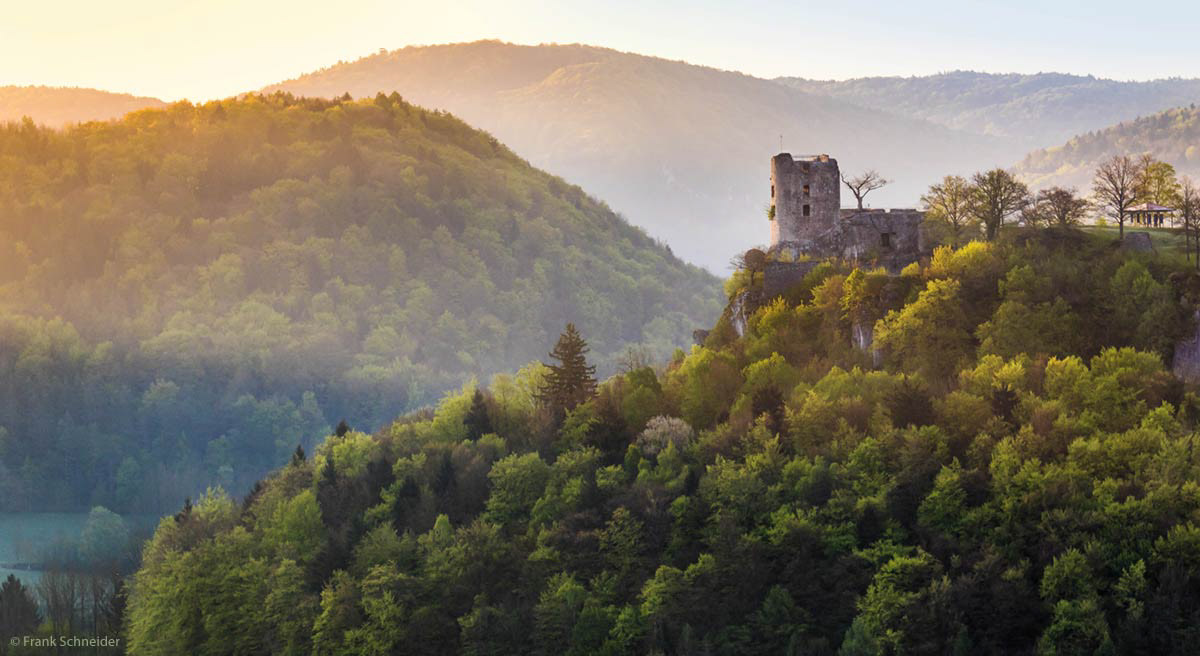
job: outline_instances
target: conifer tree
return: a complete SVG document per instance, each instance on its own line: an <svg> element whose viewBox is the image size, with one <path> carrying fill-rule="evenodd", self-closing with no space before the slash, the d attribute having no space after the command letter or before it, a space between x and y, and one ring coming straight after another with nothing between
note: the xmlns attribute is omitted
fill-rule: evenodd
<svg viewBox="0 0 1200 656"><path fill-rule="evenodd" d="M291 463L294 466L301 466L306 460L306 454L301 443L298 445L293 453Z"/></svg>
<svg viewBox="0 0 1200 656"><path fill-rule="evenodd" d="M488 408L484 394L480 389L476 388L473 397L471 406L464 420L464 424L467 430L467 439L476 440L484 435L494 432L492 425Z"/></svg>
<svg viewBox="0 0 1200 656"><path fill-rule="evenodd" d="M549 370L538 392L538 399L557 414L562 413L591 398L596 388L595 367L588 364L586 357L589 347L572 323L568 323L550 354L559 364L546 364Z"/></svg>
<svg viewBox="0 0 1200 656"><path fill-rule="evenodd" d="M0 586L0 637L4 640L0 644L7 645L12 637L34 633L41 621L38 606L29 589L11 573Z"/></svg>

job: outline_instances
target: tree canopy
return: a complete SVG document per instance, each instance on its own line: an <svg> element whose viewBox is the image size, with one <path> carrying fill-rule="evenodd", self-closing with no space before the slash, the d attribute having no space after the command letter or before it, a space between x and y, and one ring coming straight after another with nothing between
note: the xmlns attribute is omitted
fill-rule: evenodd
<svg viewBox="0 0 1200 656"><path fill-rule="evenodd" d="M1077 231L1010 231L991 241L944 249L898 276L826 262L782 297L754 301L757 279L739 277L730 289L734 302L703 343L657 367L634 362L555 422L546 421L537 397L548 371L540 364L446 396L434 412L405 416L371 436L353 431L326 439L310 457L275 471L241 504L214 490L182 517L162 521L131 588L129 638L130 653L243 653L588 654L932 654L1189 653L1194 647L1200 588L1196 431L1200 399L1163 366L1197 302L1189 266L1112 249L1108 240ZM734 311L746 312L742 335L732 328ZM857 340L865 325L874 330L874 342Z"/></svg>
<svg viewBox="0 0 1200 656"><path fill-rule="evenodd" d="M597 370L610 374L631 344L665 359L721 310L717 279L676 259L667 249L571 184L533 168L491 137L447 114L420 109L394 94L362 100L312 100L274 94L138 111L118 121L82 124L59 132L25 122L0 125L0 510L112 508L122 512L166 509L214 482L240 493L268 469L287 463L298 443L310 447L340 419L371 431L401 413L434 403L446 390L533 362L569 318L588 334Z"/></svg>

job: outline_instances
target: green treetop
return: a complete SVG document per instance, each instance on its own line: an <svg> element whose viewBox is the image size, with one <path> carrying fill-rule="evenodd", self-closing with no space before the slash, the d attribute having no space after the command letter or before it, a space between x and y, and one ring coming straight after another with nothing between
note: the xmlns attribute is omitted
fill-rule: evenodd
<svg viewBox="0 0 1200 656"><path fill-rule="evenodd" d="M586 355L590 348L572 323L568 323L550 354L559 364L547 364L549 371L538 393L539 399L548 407L558 412L569 410L592 397L596 388L595 367L587 363Z"/></svg>

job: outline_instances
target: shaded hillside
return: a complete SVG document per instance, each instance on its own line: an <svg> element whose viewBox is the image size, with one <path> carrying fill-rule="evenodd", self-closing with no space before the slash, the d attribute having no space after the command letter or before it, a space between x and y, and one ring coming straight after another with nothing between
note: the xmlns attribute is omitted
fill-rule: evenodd
<svg viewBox="0 0 1200 656"><path fill-rule="evenodd" d="M130 112L142 109L164 107L165 103L157 99L83 88L34 86L0 86L0 121L16 121L29 116L36 124L54 127L61 127L69 124L118 118Z"/></svg>
<svg viewBox="0 0 1200 656"><path fill-rule="evenodd" d="M783 147L795 154L827 152L836 156L849 173L874 167L897 182L869 199L877 205L913 206L926 186L947 172L1009 162L1023 151L1010 152L991 140L801 92L746 75L582 45L520 46L496 42L406 48L335 66L271 87L303 95L333 97L348 92L356 97L394 90L418 104L446 109L487 130L543 168L579 182L635 223L668 242L682 257L722 271L731 255L768 238L764 209L769 200L768 159Z"/></svg>
<svg viewBox="0 0 1200 656"><path fill-rule="evenodd" d="M1200 79L1168 79L1139 82L1128 82L1056 73L1024 74L997 74L957 71L937 75L905 78L895 77L860 78L842 81L820 81L797 78L778 78L780 82L801 90L905 116L926 119L951 128L1009 138L1027 149L1045 147L1086 131L1102 128L1121 121L1200 101Z"/></svg>
<svg viewBox="0 0 1200 656"><path fill-rule="evenodd" d="M432 416L405 417L373 436L355 432L335 437L275 472L242 501L217 492L161 522L131 586L126 640L131 654L227 655L233 643L246 654L601 655L1174 654L1193 652L1200 595L1200 453L1195 448L1200 399L1171 376L1162 361L1193 308L1179 294L1199 281L1165 262L1128 257L1106 238L1014 230L1015 240L938 250L929 263L892 276L824 263L787 294L752 310L741 338L722 319L706 343L660 367L643 367L613 378L556 426L532 394L546 374L537 369L447 398ZM873 326L883 370L854 345L862 325ZM756 297L762 279L742 275L730 287Z"/></svg>
<svg viewBox="0 0 1200 656"><path fill-rule="evenodd" d="M105 506L118 509L157 508L215 482L240 490L262 472L285 461L296 444L324 434L341 419L364 429L431 402L472 377L510 371L545 355L545 344L571 320L592 339L593 356L608 372L631 343L664 358L719 313L719 281L678 258L575 186L533 168L490 136L452 117L385 97L358 102L297 99L281 94L138 112L112 123L89 123L61 132L15 123L0 128L0 509Z"/></svg>
<svg viewBox="0 0 1200 656"><path fill-rule="evenodd" d="M1033 152L1027 155L1016 168L1020 176L1032 185L1039 187L1055 185L1076 187L1082 190L1089 189L1097 166L1104 160L1116 154L1138 155L1148 153L1174 166L1178 173L1200 181L1200 110L1194 104L1115 125L1103 130L1077 136L1062 145Z"/></svg>

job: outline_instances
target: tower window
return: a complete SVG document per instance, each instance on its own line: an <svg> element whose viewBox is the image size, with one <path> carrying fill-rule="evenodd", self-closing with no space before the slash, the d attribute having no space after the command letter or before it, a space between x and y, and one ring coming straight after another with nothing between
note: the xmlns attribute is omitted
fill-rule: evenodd
<svg viewBox="0 0 1200 656"><path fill-rule="evenodd" d="M893 234L889 233L881 233L881 246L886 249L887 248L891 248L892 244L891 238Z"/></svg>
<svg viewBox="0 0 1200 656"><path fill-rule="evenodd" d="M805 217L809 217L811 213L810 205L806 204L804 204L802 210L802 215Z"/></svg>
<svg viewBox="0 0 1200 656"><path fill-rule="evenodd" d="M775 187L772 183L771 188L771 198L775 198Z"/></svg>
<svg viewBox="0 0 1200 656"><path fill-rule="evenodd" d="M804 198L809 198L810 196L810 185L805 184L804 186L803 184L802 190Z"/></svg>

